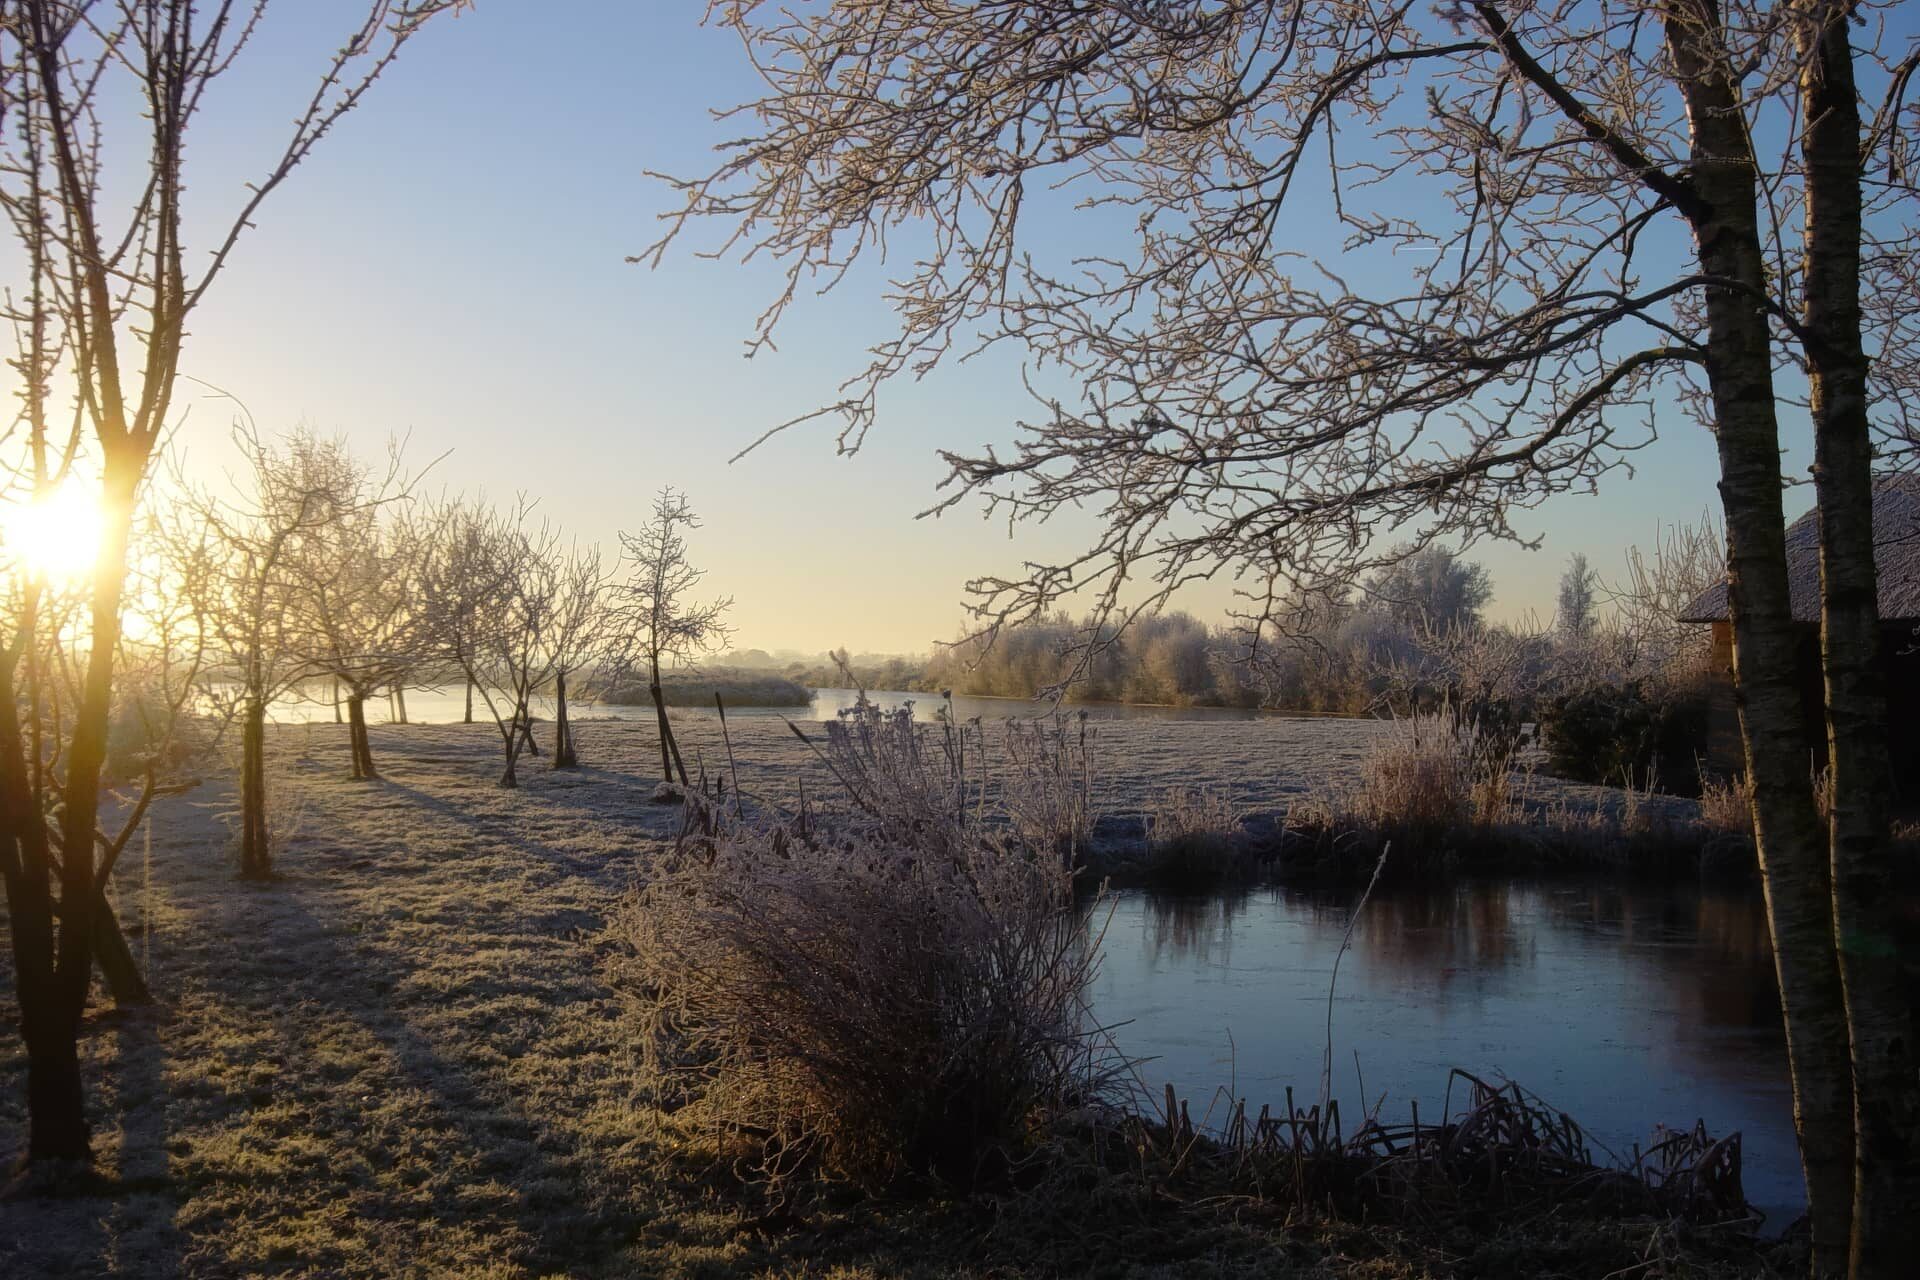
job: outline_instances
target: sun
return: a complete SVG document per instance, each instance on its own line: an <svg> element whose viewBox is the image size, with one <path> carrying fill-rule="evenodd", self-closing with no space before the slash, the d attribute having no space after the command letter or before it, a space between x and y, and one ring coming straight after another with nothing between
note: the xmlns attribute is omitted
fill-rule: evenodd
<svg viewBox="0 0 1920 1280"><path fill-rule="evenodd" d="M77 581L92 575L102 543L102 516L96 501L78 485L66 484L33 501L0 506L0 552L18 571L56 581Z"/></svg>

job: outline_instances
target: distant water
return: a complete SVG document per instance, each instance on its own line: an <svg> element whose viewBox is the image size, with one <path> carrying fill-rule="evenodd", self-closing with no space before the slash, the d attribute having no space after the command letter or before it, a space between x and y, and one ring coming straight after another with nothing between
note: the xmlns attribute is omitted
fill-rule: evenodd
<svg viewBox="0 0 1920 1280"><path fill-rule="evenodd" d="M1785 1043L1763 908L1757 896L1667 885L1485 882L1375 894L1340 965L1333 1011L1333 1087L1347 1132L1376 1103L1390 1121L1406 1120L1417 1097L1422 1120L1438 1118L1450 1068L1516 1081L1582 1123L1593 1140L1624 1156L1649 1141L1654 1123L1689 1129L1701 1118L1714 1136L1742 1132L1745 1192L1778 1231L1805 1205L1794 1134ZM1133 892L1116 895L1093 1005L1102 1023L1124 1022L1115 1039L1129 1055L1154 1058L1142 1071L1152 1091L1172 1082L1197 1118L1218 1088L1282 1112L1289 1084L1300 1106L1318 1100L1326 1040L1328 983L1354 895L1272 889L1227 896L1168 898Z"/></svg>
<svg viewBox="0 0 1920 1280"><path fill-rule="evenodd" d="M1246 720L1276 717L1277 713L1237 708L1179 707L1113 703L1067 704L1060 709L1069 716L1084 712L1089 719ZM855 704L858 694L852 689L816 688L811 703L789 707L728 707L729 716L781 716L795 720L829 721ZM462 722L465 711L465 693L456 687L408 689L405 696L408 721L430 724ZM959 695L951 699L952 714L963 721L977 716L989 720L1052 714L1051 705L1026 699L988 698ZM336 713L323 688L313 696L289 695L274 705L273 718L280 722L332 721ZM888 711L911 703L916 720L934 722L950 702L937 693L870 690L867 697ZM581 718L652 719L653 706L618 706L570 700L570 714ZM388 698L370 699L365 707L370 723L385 723L393 719ZM712 706L669 708L674 715L715 715ZM550 699L536 699L534 715L550 719L554 709ZM489 720L485 705L476 694L474 716L482 722Z"/></svg>

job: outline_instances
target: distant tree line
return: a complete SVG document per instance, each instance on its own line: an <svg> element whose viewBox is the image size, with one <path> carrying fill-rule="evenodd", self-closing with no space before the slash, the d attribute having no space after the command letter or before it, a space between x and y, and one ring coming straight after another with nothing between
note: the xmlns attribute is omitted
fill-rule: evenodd
<svg viewBox="0 0 1920 1280"><path fill-rule="evenodd" d="M1676 527L1652 552L1630 551L1622 581L1606 585L1584 556L1573 556L1559 586L1559 612L1546 622L1494 623L1484 617L1494 589L1486 569L1441 545L1409 550L1347 591L1298 596L1273 613L1257 645L1247 630L1231 623L1210 625L1181 610L1144 615L1123 631L1057 612L987 635L967 637L937 652L919 673L901 669L885 687L1025 698L1057 690L1069 701L1115 701L1184 706L1257 707L1334 714L1387 714L1453 703L1500 701L1528 720L1545 713L1549 701L1586 688L1660 688L1663 700L1698 686L1706 649L1705 631L1674 622L1686 603L1720 575L1717 530L1708 524ZM1079 657L1091 645L1095 656L1082 665Z"/></svg>

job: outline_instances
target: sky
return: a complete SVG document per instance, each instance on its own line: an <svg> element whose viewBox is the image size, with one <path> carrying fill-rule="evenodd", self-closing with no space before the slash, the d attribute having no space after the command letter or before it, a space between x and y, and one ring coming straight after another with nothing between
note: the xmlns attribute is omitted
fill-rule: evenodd
<svg viewBox="0 0 1920 1280"><path fill-rule="evenodd" d="M966 579L1074 545L1075 520L1013 534L966 508L919 520L944 472L934 450L1009 439L1013 421L1031 410L1016 352L1004 351L886 392L878 425L857 456L836 457L831 423L792 430L731 464L728 459L770 426L822 403L894 324L871 271L829 297L803 300L775 351L742 358L756 316L778 289L771 265L708 261L680 250L656 270L626 262L653 240L673 194L647 172L703 173L729 128L710 114L756 89L734 36L701 26L698 0L482 0L470 11L422 32L369 97L268 202L193 321L181 369L194 380L176 439L192 470L225 465L232 396L269 432L305 422L375 455L396 435L420 464L439 456L429 486L508 499L524 492L581 540L612 551L664 484L686 491L705 521L691 545L710 594L732 595L736 647L916 652L957 633ZM1618 578L1625 547L1716 504L1712 438L1673 412L1634 476L1613 475L1600 495L1560 498L1521 519L1543 547L1481 546L1472 552L1494 575L1497 616L1551 612L1556 579L1573 551ZM271 9L258 43L214 89L189 141L190 211L201 236L270 162L351 6L332 0L285 0ZM1211 620L1221 618L1231 594L1223 582L1188 590L1175 603ZM1072 214L1054 209L1033 229L1041 238L1073 236Z"/></svg>

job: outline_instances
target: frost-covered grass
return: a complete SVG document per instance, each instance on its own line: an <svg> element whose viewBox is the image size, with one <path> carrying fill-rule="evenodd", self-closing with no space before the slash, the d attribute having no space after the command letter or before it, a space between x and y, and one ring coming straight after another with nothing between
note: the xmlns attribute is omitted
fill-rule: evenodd
<svg viewBox="0 0 1920 1280"><path fill-rule="evenodd" d="M374 727L381 782L349 783L345 728L324 724L270 730L271 767L306 796L305 819L268 884L237 883L225 855L228 789L215 783L156 808L150 861L136 840L112 892L163 1003L154 1011L91 1011L83 1045L104 1194L0 1204L0 1275L649 1276L887 1276L1285 1274L1420 1276L1553 1245L1575 1275L1637 1264L1645 1237L1440 1240L1341 1226L1283 1227L1281 1213L1250 1204L1231 1213L1097 1180L1065 1201L892 1203L826 1195L796 1203L762 1199L687 1129L695 1118L658 1109L630 1010L610 980L606 927L641 869L668 847L681 811L647 803L658 755L648 724L591 722L579 726L582 770L550 774L533 761L518 792L493 788L497 741L490 726ZM1239 812L1273 820L1325 770L1365 755L1368 725L1270 721L1241 724L1132 723L1101 726L1099 789L1106 814L1141 817L1174 785L1230 779ZM828 793L828 772L780 723L737 719L732 728L740 781L750 798ZM8 962L0 962L0 1153L24 1148L23 1066ZM727 769L715 719L680 725L689 766Z"/></svg>

